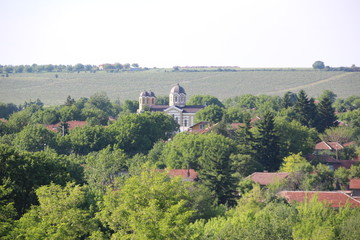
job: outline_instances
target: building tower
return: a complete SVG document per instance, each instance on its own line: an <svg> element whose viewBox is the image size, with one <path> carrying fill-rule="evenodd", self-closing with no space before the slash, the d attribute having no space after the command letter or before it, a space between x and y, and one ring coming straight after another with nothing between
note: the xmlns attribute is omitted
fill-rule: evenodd
<svg viewBox="0 0 360 240"><path fill-rule="evenodd" d="M139 100L139 107L138 112L141 112L146 109L144 108L150 107L154 105L156 105L156 97L154 93L155 92L149 91L144 91L140 93Z"/></svg>
<svg viewBox="0 0 360 240"><path fill-rule="evenodd" d="M183 87L182 87L178 84L172 88L169 95L169 106L173 106L184 107L186 104L186 93Z"/></svg>

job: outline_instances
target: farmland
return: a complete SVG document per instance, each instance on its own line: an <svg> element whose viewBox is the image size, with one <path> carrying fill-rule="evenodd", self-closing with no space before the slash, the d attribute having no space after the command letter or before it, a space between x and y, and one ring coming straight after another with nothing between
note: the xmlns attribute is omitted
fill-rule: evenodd
<svg viewBox="0 0 360 240"><path fill-rule="evenodd" d="M68 95L76 99L90 96L97 92L105 92L111 100L136 100L142 90L153 90L157 96L168 95L170 88L177 83L181 84L186 90L188 95L201 94L213 95L222 100L226 98L247 94L257 95L262 94L282 96L287 91L297 92L301 89L305 90L309 96L316 97L320 95L323 90L327 89L336 93L339 97L343 98L353 95L358 95L360 91L360 72L340 72L305 70L262 71L258 70L231 72L175 72L163 69L152 69L147 71L111 73L102 72L90 73L24 73L10 74L9 77L0 76L0 102L9 102L20 104L26 101L39 99L47 105L55 105L62 104Z"/></svg>

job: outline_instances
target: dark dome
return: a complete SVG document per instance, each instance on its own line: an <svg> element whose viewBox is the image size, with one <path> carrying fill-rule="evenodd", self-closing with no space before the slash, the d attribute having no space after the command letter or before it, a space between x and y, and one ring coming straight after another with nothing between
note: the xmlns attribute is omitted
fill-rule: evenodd
<svg viewBox="0 0 360 240"><path fill-rule="evenodd" d="M181 93L186 94L185 89L178 84L172 88L170 92L171 93L175 93L179 94Z"/></svg>
<svg viewBox="0 0 360 240"><path fill-rule="evenodd" d="M140 93L140 97L155 97L155 96L154 92L150 91L144 91Z"/></svg>
<svg viewBox="0 0 360 240"><path fill-rule="evenodd" d="M149 95L147 91L146 91L144 91L140 93L140 97L150 96Z"/></svg>

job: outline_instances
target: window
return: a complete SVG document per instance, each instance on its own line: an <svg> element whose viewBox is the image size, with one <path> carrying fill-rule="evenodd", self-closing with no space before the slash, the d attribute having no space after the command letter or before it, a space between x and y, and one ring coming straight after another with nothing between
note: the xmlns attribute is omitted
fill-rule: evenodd
<svg viewBox="0 0 360 240"><path fill-rule="evenodd" d="M175 117L175 121L178 122L178 117Z"/></svg>
<svg viewBox="0 0 360 240"><path fill-rule="evenodd" d="M187 124L187 120L184 120L184 126L185 126L189 125Z"/></svg>
<svg viewBox="0 0 360 240"><path fill-rule="evenodd" d="M178 102L178 98L179 97L175 96L175 100L173 101Z"/></svg>

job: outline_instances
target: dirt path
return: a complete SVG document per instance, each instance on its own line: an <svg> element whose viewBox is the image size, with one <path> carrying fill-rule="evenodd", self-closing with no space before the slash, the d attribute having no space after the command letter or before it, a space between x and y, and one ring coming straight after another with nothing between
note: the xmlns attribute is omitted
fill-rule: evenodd
<svg viewBox="0 0 360 240"><path fill-rule="evenodd" d="M296 87L285 89L280 90L271 92L267 92L267 94L273 94L284 93L289 91L293 91L301 89L303 89L317 85L325 83L331 81L337 80L343 77L345 77L354 74L353 72L348 72L344 73L334 76L324 79L307 84L301 85Z"/></svg>

